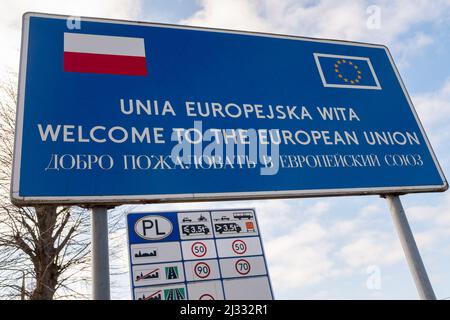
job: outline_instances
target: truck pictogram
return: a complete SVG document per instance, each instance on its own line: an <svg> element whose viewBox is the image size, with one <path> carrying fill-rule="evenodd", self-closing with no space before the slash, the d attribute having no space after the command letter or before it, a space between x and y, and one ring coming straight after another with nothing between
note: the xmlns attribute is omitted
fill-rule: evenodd
<svg viewBox="0 0 450 320"><path fill-rule="evenodd" d="M182 228L182 233L188 236L191 235L196 235L201 234L208 235L210 231L208 227L204 224L191 224L187 225L183 225Z"/></svg>
<svg viewBox="0 0 450 320"><path fill-rule="evenodd" d="M225 223L216 223L215 226L215 231L219 233L219 234L226 233L239 233L243 230L242 229L237 223L232 222L229 222Z"/></svg>
<svg viewBox="0 0 450 320"><path fill-rule="evenodd" d="M233 217L236 219L240 220L245 219L253 219L253 214L249 212L236 212L238 213L233 213Z"/></svg>

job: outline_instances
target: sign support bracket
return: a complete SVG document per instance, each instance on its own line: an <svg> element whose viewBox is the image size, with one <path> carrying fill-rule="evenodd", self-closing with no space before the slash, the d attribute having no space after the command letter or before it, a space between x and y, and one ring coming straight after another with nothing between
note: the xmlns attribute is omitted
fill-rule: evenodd
<svg viewBox="0 0 450 320"><path fill-rule="evenodd" d="M91 221L92 249L91 256L92 254L92 300L110 300L110 286L109 263L108 232L108 219L107 212L108 208L103 206L92 207Z"/></svg>
<svg viewBox="0 0 450 320"><path fill-rule="evenodd" d="M403 207L399 195L391 194L382 196L387 200L394 224L404 252L409 268L414 280L419 295L422 300L436 300L436 297L429 279L414 237L410 227Z"/></svg>

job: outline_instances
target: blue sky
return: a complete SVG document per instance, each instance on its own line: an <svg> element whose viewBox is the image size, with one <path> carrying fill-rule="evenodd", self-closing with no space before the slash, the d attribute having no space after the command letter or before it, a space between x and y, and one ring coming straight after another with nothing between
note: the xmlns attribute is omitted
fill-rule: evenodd
<svg viewBox="0 0 450 320"><path fill-rule="evenodd" d="M450 173L450 73L450 0L422 1L365 1L223 0L126 0L22 1L2 1L0 5L0 33L6 44L0 55L2 76L10 70L17 71L19 47L21 14L26 11L39 11L46 12L204 26L381 43L390 48L446 176ZM255 207L258 213L276 299L418 299L417 293L392 223L386 202L377 196L361 197L252 201L143 206L132 209L137 211L152 210L240 207ZM450 192L445 193L405 195L402 199L437 296L441 299L450 296ZM113 298L129 299L128 275L114 276ZM367 8L374 4L380 11L380 28L374 29L367 28ZM369 275L366 270L374 265L380 271L381 289L368 289L367 282ZM123 255L122 267L126 268L125 247Z"/></svg>

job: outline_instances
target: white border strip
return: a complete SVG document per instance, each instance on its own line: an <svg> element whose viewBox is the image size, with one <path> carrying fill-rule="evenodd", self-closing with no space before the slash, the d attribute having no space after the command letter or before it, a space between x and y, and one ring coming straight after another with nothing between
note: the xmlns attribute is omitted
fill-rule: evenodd
<svg viewBox="0 0 450 320"><path fill-rule="evenodd" d="M371 62L369 58L364 57L337 55L330 54L314 53L314 57L321 79L324 87L342 88L357 89L371 89L380 90L382 89L379 82L378 78L375 72ZM368 65L376 84L375 86L350 85L342 84L329 84L324 76L322 68L320 61L320 57L354 60L367 61Z"/></svg>
<svg viewBox="0 0 450 320"><path fill-rule="evenodd" d="M88 53L97 54L116 55L140 57L145 57L145 47L143 38L96 35L92 34L74 33L64 32L64 52Z"/></svg>
<svg viewBox="0 0 450 320"><path fill-rule="evenodd" d="M320 189L277 191L247 192L202 193L118 196L85 196L23 197L19 195L21 155L23 123L24 99L25 89L28 45L29 17L37 17L67 20L71 16L27 12L23 16L22 41L19 78L18 105L17 109L13 167L11 186L11 199L14 204L21 206L44 203L78 204L111 204L175 202L218 200L248 200L255 199L335 196L354 195L362 195L394 193L435 192L448 190L448 184L415 110L390 53L387 47L380 45L343 41L339 40L319 39L252 32L172 25L164 24L95 18L82 18L82 21L109 23L130 25L151 26L165 28L234 34L315 42L384 49L389 59L420 130L424 138L435 165L442 180L442 185L431 185L361 188Z"/></svg>
<svg viewBox="0 0 450 320"><path fill-rule="evenodd" d="M18 104L16 114L16 122L15 137L13 153L13 167L11 181L11 194L12 202L23 199L19 195L20 177L22 146L22 137L23 127L24 109L25 89L27 69L28 41L29 29L29 22L30 14L24 14L22 24L22 36L20 56L20 62L18 84L18 89L17 98Z"/></svg>

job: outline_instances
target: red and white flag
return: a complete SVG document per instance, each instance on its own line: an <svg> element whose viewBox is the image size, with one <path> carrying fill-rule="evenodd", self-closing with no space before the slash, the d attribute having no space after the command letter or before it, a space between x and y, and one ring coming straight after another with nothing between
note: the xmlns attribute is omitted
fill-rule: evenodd
<svg viewBox="0 0 450 320"><path fill-rule="evenodd" d="M144 39L139 38L112 36L72 33L64 33L64 72L71 72L92 73L103 74L138 75L147 75L147 70Z"/></svg>

